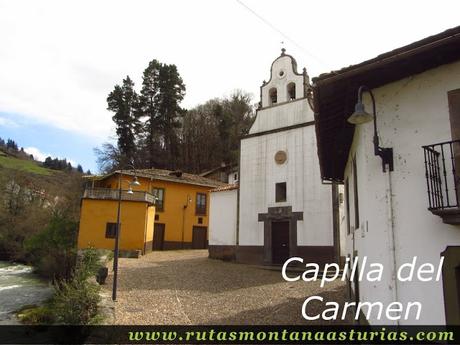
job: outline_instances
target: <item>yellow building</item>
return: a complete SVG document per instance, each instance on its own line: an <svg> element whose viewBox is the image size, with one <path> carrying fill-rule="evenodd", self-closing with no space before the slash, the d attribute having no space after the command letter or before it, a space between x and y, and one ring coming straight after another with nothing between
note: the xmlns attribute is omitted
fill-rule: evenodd
<svg viewBox="0 0 460 345"><path fill-rule="evenodd" d="M122 188L120 246L121 251L134 251L143 254L152 250L192 248L197 249L207 248L208 237L209 191L224 184L220 182L195 175L174 171L154 169L122 171ZM113 249L116 229L120 172L116 172L107 175L90 177L82 199L78 245L79 249L90 247ZM130 184L135 176L140 186ZM132 188L133 194L128 193L128 188Z"/></svg>

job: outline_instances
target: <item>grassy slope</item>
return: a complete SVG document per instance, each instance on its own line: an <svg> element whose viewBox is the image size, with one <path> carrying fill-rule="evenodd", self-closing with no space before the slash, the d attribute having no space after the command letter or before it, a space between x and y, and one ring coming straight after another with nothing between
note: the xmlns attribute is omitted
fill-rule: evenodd
<svg viewBox="0 0 460 345"><path fill-rule="evenodd" d="M27 173L33 173L39 175L43 175L48 176L54 173L52 170L44 168L40 166L35 162L30 160L24 160L12 157L4 156L0 156L0 167L8 169L21 171Z"/></svg>

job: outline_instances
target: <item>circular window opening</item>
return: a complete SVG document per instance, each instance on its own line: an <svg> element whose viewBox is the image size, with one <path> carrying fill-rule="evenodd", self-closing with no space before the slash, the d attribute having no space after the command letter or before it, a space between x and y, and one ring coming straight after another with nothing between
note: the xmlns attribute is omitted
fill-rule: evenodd
<svg viewBox="0 0 460 345"><path fill-rule="evenodd" d="M279 77L283 77L284 75L284 71L280 70L282 71L279 71Z"/></svg>
<svg viewBox="0 0 460 345"><path fill-rule="evenodd" d="M287 155L285 151L277 151L274 157L276 163L280 165L285 163L287 159Z"/></svg>

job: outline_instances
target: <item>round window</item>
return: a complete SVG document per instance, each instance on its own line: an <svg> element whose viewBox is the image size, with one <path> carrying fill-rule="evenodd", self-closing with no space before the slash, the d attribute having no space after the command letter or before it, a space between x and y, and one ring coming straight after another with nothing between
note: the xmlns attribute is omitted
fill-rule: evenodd
<svg viewBox="0 0 460 345"><path fill-rule="evenodd" d="M285 76L285 72L282 70L280 70L278 74L279 78L283 78Z"/></svg>
<svg viewBox="0 0 460 345"><path fill-rule="evenodd" d="M275 154L274 158L276 163L281 165L285 163L287 159L287 155L285 151L279 151Z"/></svg>

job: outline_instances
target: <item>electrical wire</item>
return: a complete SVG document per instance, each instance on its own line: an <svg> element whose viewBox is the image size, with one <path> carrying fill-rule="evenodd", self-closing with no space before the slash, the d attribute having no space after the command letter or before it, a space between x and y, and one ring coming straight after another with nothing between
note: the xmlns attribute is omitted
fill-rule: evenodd
<svg viewBox="0 0 460 345"><path fill-rule="evenodd" d="M324 61L313 54L298 43L293 39L286 34L269 21L263 17L254 10L245 4L243 1L239 0L234 0L247 10L255 16L265 24L282 36L285 39L289 41L307 55L313 58L318 62L329 69L329 64L328 64Z"/></svg>

